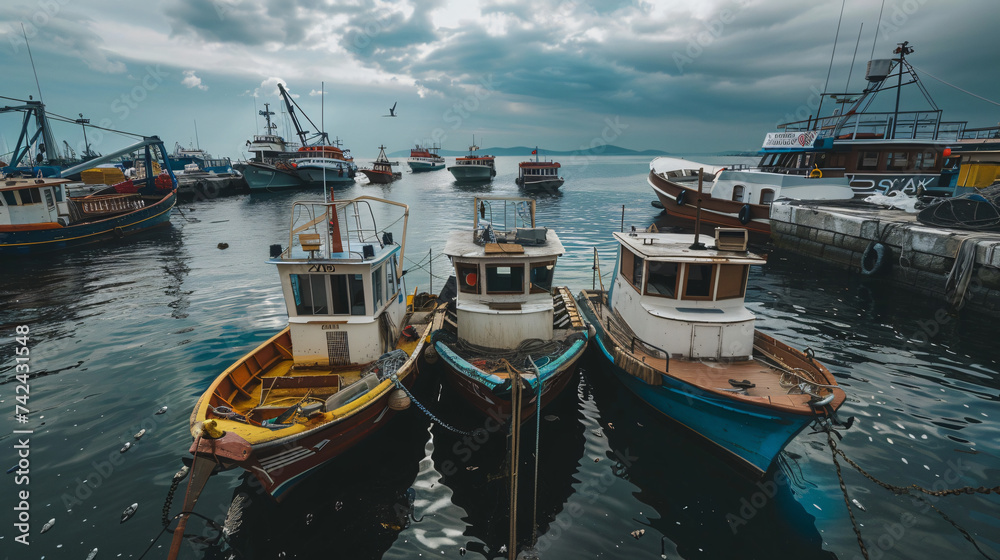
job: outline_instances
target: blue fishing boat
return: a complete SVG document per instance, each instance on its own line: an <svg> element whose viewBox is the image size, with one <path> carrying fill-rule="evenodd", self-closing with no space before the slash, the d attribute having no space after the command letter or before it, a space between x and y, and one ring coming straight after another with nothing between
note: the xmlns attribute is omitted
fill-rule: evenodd
<svg viewBox="0 0 1000 560"><path fill-rule="evenodd" d="M120 238L167 223L176 201L176 180L170 170L160 138L150 137L127 148L100 158L107 159L138 151L134 177L85 196L70 196L67 190L68 179L32 177L22 178L8 178L0 182L0 256L38 254L104 240ZM89 162L60 171L64 177L77 173L94 163ZM165 171L156 174L157 167Z"/></svg>
<svg viewBox="0 0 1000 560"><path fill-rule="evenodd" d="M830 372L814 358L812 350L799 351L755 329L755 317L744 305L749 266L765 264L765 259L746 251L747 231L718 229L716 247L692 246L693 236L643 232L613 233L619 245L613 284L608 290L585 290L577 297L582 313L596 330L595 342L609 369L641 400L712 444L727 457L756 476L764 476L784 446L812 421L833 415L847 397Z"/></svg>
<svg viewBox="0 0 1000 560"><path fill-rule="evenodd" d="M432 333L433 351L427 361L442 359L448 384L467 402L484 414L507 419L512 413L512 385L518 377L528 394L520 407L522 419L528 418L537 409L539 392L543 407L567 386L587 345L588 331L569 289L552 285L556 260L565 250L555 232L535 225L535 201L527 198L482 197L474 199L473 229L452 232L443 250L451 259L455 270L454 299L448 302L442 326Z"/></svg>

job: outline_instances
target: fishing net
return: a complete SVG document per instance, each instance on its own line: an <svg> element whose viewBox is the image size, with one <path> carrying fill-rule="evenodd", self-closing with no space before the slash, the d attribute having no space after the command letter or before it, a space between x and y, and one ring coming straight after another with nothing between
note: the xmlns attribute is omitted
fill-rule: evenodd
<svg viewBox="0 0 1000 560"><path fill-rule="evenodd" d="M973 193L964 194L957 197L940 199L918 213L917 219L921 224L980 231L1000 231L1000 183L995 183L990 186Z"/></svg>

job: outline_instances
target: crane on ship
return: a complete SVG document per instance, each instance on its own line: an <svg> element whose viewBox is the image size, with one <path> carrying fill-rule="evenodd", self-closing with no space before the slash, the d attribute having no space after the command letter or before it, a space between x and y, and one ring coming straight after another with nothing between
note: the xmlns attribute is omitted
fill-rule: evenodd
<svg viewBox="0 0 1000 560"><path fill-rule="evenodd" d="M301 125L295 112L295 108L298 108L302 115L314 128L319 129L314 122L310 119L289 94L282 83L277 84L280 93L286 106L290 119L303 146L314 146L329 145L329 139L328 134L324 131L318 132L310 136L310 130L304 130Z"/></svg>

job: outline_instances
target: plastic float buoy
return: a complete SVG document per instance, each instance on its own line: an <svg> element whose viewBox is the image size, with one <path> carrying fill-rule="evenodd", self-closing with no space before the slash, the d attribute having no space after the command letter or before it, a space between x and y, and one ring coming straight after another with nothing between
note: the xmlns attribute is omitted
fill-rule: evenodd
<svg viewBox="0 0 1000 560"><path fill-rule="evenodd" d="M432 346L427 346L424 352L424 358L428 364L435 364L438 360L439 356L437 350Z"/></svg>
<svg viewBox="0 0 1000 560"><path fill-rule="evenodd" d="M741 224L746 225L751 219L751 209L749 204L745 204L740 210L738 214L738 218Z"/></svg>
<svg viewBox="0 0 1000 560"><path fill-rule="evenodd" d="M824 177L822 172L818 167L814 167L810 172L809 177L812 178L820 178Z"/></svg>
<svg viewBox="0 0 1000 560"><path fill-rule="evenodd" d="M478 278L476 273L470 273L466 275L465 280L466 284L470 286L475 286L477 282Z"/></svg>
<svg viewBox="0 0 1000 560"><path fill-rule="evenodd" d="M685 203L687 191L683 190L676 196L675 201L678 206L683 206Z"/></svg>
<svg viewBox="0 0 1000 560"><path fill-rule="evenodd" d="M401 389L396 389L388 396L388 405L390 409L397 411L405 410L411 406L411 398Z"/></svg>
<svg viewBox="0 0 1000 560"><path fill-rule="evenodd" d="M862 255L860 264L861 274L868 276L875 275L885 269L888 264L888 249L884 244L875 241L871 241L866 248Z"/></svg>

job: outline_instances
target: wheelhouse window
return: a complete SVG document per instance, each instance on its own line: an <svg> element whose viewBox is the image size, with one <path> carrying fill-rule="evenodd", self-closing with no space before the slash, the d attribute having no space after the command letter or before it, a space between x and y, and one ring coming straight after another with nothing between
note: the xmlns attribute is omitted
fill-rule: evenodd
<svg viewBox="0 0 1000 560"><path fill-rule="evenodd" d="M915 153L915 168L920 169L933 169L935 165L937 157L936 153L930 151Z"/></svg>
<svg viewBox="0 0 1000 560"><path fill-rule="evenodd" d="M384 300L383 281L383 276L384 272L382 267L377 267L372 273L373 298L374 302L374 307L376 310L380 308Z"/></svg>
<svg viewBox="0 0 1000 560"><path fill-rule="evenodd" d="M347 275L340 274L340 275L329 275L332 298L333 310L332 314L339 315L345 315L350 314L349 295L347 284Z"/></svg>
<svg viewBox="0 0 1000 560"><path fill-rule="evenodd" d="M7 206L18 206L18 201L14 191L3 191L3 196Z"/></svg>
<svg viewBox="0 0 1000 560"><path fill-rule="evenodd" d="M857 168L859 170L877 170L878 166L879 152L875 151L867 151L859 153L859 156Z"/></svg>
<svg viewBox="0 0 1000 560"><path fill-rule="evenodd" d="M687 271L683 299L695 300L704 299L710 299L712 295L712 290L714 265L708 264L686 264Z"/></svg>
<svg viewBox="0 0 1000 560"><path fill-rule="evenodd" d="M744 202L745 186L741 185L734 185L733 190L732 200L738 202Z"/></svg>
<svg viewBox="0 0 1000 560"><path fill-rule="evenodd" d="M760 205L771 205L774 199L775 193L773 189L762 189L761 194Z"/></svg>
<svg viewBox="0 0 1000 560"><path fill-rule="evenodd" d="M888 154L887 165L887 169L892 170L902 170L907 168L908 160L908 154L905 152L891 152Z"/></svg>
<svg viewBox="0 0 1000 560"><path fill-rule="evenodd" d="M480 283L478 277L478 268L475 264L459 263L457 266L457 278L460 291L465 293L480 294Z"/></svg>
<svg viewBox="0 0 1000 560"><path fill-rule="evenodd" d="M551 261L542 263L532 263L530 270L530 293L547 293L551 291L555 263Z"/></svg>
<svg viewBox="0 0 1000 560"><path fill-rule="evenodd" d="M720 300L738 298L744 297L749 268L749 265L743 265L721 264L716 299Z"/></svg>
<svg viewBox="0 0 1000 560"><path fill-rule="evenodd" d="M292 274L291 281L297 315L327 315L329 312L327 300L327 293L323 275L296 275Z"/></svg>
<svg viewBox="0 0 1000 560"><path fill-rule="evenodd" d="M351 295L350 299L351 305L351 315L366 315L363 279L362 274L351 274L347 276L349 290Z"/></svg>
<svg viewBox="0 0 1000 560"><path fill-rule="evenodd" d="M22 204L32 204L41 203L42 199L38 188L30 188L28 189L23 189L20 191Z"/></svg>
<svg viewBox="0 0 1000 560"><path fill-rule="evenodd" d="M508 266L492 265L486 265L486 288L488 294L507 294L523 293L524 268L523 265Z"/></svg>
<svg viewBox="0 0 1000 560"><path fill-rule="evenodd" d="M621 258L620 273L635 289L641 293L642 289L643 267L644 263L642 258L636 255L626 248L622 247L621 254Z"/></svg>
<svg viewBox="0 0 1000 560"><path fill-rule="evenodd" d="M675 298L677 285L679 265L677 263L650 261L649 266L646 288L646 294L651 295L670 298Z"/></svg>
<svg viewBox="0 0 1000 560"><path fill-rule="evenodd" d="M398 290L398 286L396 281L395 272L397 261L395 254L386 266L386 277L387 299L395 295Z"/></svg>
<svg viewBox="0 0 1000 560"><path fill-rule="evenodd" d="M46 203L48 207L53 207L55 204L53 198L52 193L50 189L46 189L43 191L45 197Z"/></svg>

